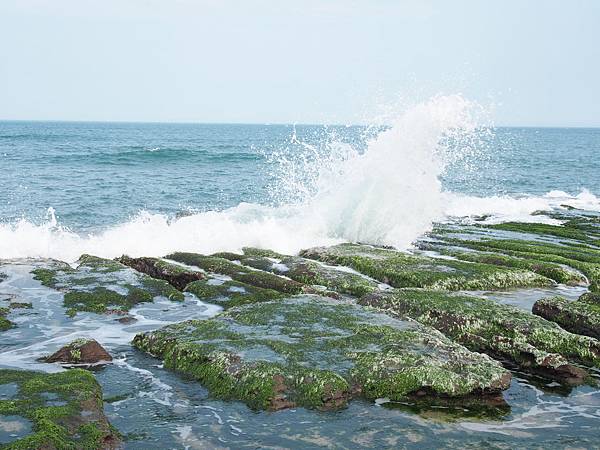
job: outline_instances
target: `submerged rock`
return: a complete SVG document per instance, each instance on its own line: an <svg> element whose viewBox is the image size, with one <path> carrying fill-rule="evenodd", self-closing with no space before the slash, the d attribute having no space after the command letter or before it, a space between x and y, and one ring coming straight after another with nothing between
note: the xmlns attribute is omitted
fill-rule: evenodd
<svg viewBox="0 0 600 450"><path fill-rule="evenodd" d="M439 332L410 320L398 320L364 307L337 302L319 296L305 296L270 302L256 303L231 309L212 319L201 321L188 321L136 336L133 343L136 347L164 360L165 367L179 371L201 382L216 397L243 401L252 408L276 410L296 406L323 409L343 408L351 398L359 396L369 399L386 398L393 400L426 400L497 394L509 386L511 375L488 356L472 352L446 338Z"/></svg>
<svg viewBox="0 0 600 450"><path fill-rule="evenodd" d="M33 424L32 429L26 436L17 436L14 441L8 443L1 448L12 449L120 449L120 436L110 425L103 412L102 393L99 385L92 374L85 370L75 369L53 374L15 370L0 370L0 385L15 384L19 387L17 393L9 399L0 399L0 416L9 417L19 417Z"/></svg>
<svg viewBox="0 0 600 450"><path fill-rule="evenodd" d="M33 270L34 278L39 280L42 284L65 292L64 299L64 304L68 309L67 314L73 315L80 311L85 311L99 313L124 313L137 304L144 302L151 302L157 296L163 296L173 300L183 300L183 294L165 281L142 274L116 261L83 254L76 269L64 263L55 262L47 267L40 267Z"/></svg>
<svg viewBox="0 0 600 450"><path fill-rule="evenodd" d="M486 290L516 287L547 286L553 284L552 280L527 270L504 268L488 264L473 263L448 259L435 258L410 254L388 249L358 244L340 244L332 247L320 247L304 250L299 254L304 257L328 263L348 266L362 273L395 287L415 287L442 290Z"/></svg>
<svg viewBox="0 0 600 450"><path fill-rule="evenodd" d="M569 383L583 383L589 376L588 372L574 365L570 361L600 367L600 342L592 338L573 334L564 330L554 323L511 306L498 304L488 299L442 292L413 289L395 289L397 290L369 294L360 300L361 304L373 306L399 317L408 317L437 329L455 341L464 345L473 351L482 352L502 361L506 361L525 370Z"/></svg>
<svg viewBox="0 0 600 450"><path fill-rule="evenodd" d="M58 363L77 364L94 364L102 362L109 362L113 360L111 356L95 339L77 339L48 357L44 358L44 362L51 363L60 362Z"/></svg>
<svg viewBox="0 0 600 450"><path fill-rule="evenodd" d="M533 307L533 313L544 318L555 322L568 331L600 339L600 295L589 293L585 293L577 300L573 301L560 297L543 298L537 301Z"/></svg>
<svg viewBox="0 0 600 450"><path fill-rule="evenodd" d="M177 289L183 291L188 284L194 281L205 279L206 277L201 271L193 271L179 265L173 264L158 258L145 257L137 258L131 258L124 255L117 259L117 261L138 271L157 279L161 279L166 281Z"/></svg>

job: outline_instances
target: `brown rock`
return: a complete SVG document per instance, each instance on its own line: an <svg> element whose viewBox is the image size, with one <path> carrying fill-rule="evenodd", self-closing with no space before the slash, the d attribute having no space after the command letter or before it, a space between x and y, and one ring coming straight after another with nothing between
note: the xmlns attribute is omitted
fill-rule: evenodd
<svg viewBox="0 0 600 450"><path fill-rule="evenodd" d="M90 339L79 339L72 342L46 358L43 360L48 363L52 363L56 362L72 364L92 364L104 361L108 362L112 361L112 357L96 340Z"/></svg>

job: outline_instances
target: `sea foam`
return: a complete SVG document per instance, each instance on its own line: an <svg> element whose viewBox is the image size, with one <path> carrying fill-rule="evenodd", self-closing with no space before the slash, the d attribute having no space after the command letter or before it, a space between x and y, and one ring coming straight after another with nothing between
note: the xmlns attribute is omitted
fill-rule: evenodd
<svg viewBox="0 0 600 450"><path fill-rule="evenodd" d="M287 253L294 253L306 247L352 241L406 248L436 222L454 218L484 217L489 222L513 220L554 222L549 217L531 214L565 205L600 212L600 200L587 190L573 197L566 192L554 191L541 196L511 197L507 196L477 197L443 191L440 178L448 164L472 151L481 128L477 118L478 106L459 95L435 97L411 108L368 142L365 150L358 150L348 145L339 145L326 154L306 145L307 152L292 158L281 155L275 191L284 193L289 200L274 206L246 203L221 211L209 211L172 219L164 215L143 211L127 222L114 225L94 234L77 234L59 225L51 208L47 222L37 226L26 219L0 226L0 258L50 257L72 262L85 252L111 258L124 254L135 256L160 256L179 250L206 253L221 251L239 251L244 245L268 248ZM455 142L451 147L445 145L449 141Z"/></svg>

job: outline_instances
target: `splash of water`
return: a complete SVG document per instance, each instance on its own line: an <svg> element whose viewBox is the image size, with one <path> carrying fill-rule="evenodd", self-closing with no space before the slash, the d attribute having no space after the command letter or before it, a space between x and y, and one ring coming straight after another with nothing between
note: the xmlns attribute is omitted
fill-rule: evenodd
<svg viewBox="0 0 600 450"><path fill-rule="evenodd" d="M269 248L285 253L294 253L303 248L318 245L328 245L343 241L355 241L406 248L435 222L450 216L491 215L499 220L515 219L552 206L572 202L574 206L600 210L600 202L593 194L584 192L577 197L555 192L543 197L517 199L504 197L476 198L442 191L440 177L448 164L467 158L478 147L478 106L458 95L437 97L409 109L388 127L368 140L365 148L356 148L330 137L322 146L312 146L292 136L293 143L302 150L293 155L282 153L276 154L279 164L274 191L280 193L280 202L275 206L242 203L224 211L210 211L170 220L164 215L142 212L130 221L110 227L102 232L85 236L74 233L60 226L51 209L46 224L36 225L24 219L14 224L0 224L0 258L45 257L74 261L84 252L113 258L125 253L134 256L160 256L179 250L209 253L220 251L239 251L244 245Z"/></svg>

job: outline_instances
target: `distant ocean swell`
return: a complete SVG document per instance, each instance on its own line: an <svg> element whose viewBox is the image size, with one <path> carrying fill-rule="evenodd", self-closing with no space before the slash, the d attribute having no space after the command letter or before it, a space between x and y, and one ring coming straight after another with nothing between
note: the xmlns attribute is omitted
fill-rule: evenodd
<svg viewBox="0 0 600 450"><path fill-rule="evenodd" d="M516 220L553 222L552 218L531 214L565 205L600 212L600 200L586 189L574 196L557 190L540 196L502 196L480 197L444 191L440 179L447 165L473 151L481 129L476 117L477 106L460 96L440 96L411 108L386 129L368 142L366 150L358 150L349 145L339 145L326 155L311 149L300 158L275 153L271 157L279 160L272 191L282 199L277 206L246 203L221 211L208 211L175 218L144 211L128 221L110 226L101 231L85 235L75 233L61 226L56 219L53 208L49 210L48 220L39 225L24 219L0 225L0 258L45 257L74 261L84 252L112 258L122 254L160 256L176 250L210 253L217 251L235 251L244 246L259 246L291 254L309 246L333 244L342 241L357 241L408 248L415 239L429 230L434 222L455 218L482 217L489 222ZM133 148L123 153L99 153L91 163L108 164L114 160L139 164L146 160L159 162L173 158L194 158L188 150L160 148ZM242 162L259 159L259 155L232 151L206 157ZM452 145L452 151L443 144L450 139L465 145ZM71 158L85 158L85 154L72 154Z"/></svg>

